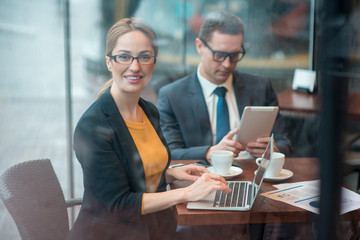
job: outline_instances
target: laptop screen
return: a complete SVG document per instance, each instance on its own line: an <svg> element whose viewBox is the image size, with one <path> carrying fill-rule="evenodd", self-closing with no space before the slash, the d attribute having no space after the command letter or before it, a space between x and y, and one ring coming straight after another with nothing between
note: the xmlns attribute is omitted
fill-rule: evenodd
<svg viewBox="0 0 360 240"><path fill-rule="evenodd" d="M270 139L265 150L265 151L262 156L262 160L256 172L255 176L253 180L252 187L253 188L252 190L251 205L249 206L252 206L254 201L255 201L256 196L264 177L267 167L269 164L272 157L273 151L273 134L272 134Z"/></svg>

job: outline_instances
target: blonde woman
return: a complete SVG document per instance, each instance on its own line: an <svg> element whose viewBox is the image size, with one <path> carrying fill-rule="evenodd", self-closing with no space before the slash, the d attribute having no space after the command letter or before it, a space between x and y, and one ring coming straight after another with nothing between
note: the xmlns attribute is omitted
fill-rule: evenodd
<svg viewBox="0 0 360 240"><path fill-rule="evenodd" d="M74 149L83 171L84 191L83 204L78 217L72 229L69 234L68 239L173 239L176 227L175 219L172 212L171 207L178 203L197 200L206 196L215 190L230 191L225 180L219 175L209 173L205 168L193 165L176 168L168 168L170 161L170 152L159 125L159 114L155 106L140 97L142 91L149 83L155 67L158 52L157 37L153 31L131 18L127 18L116 22L109 31L107 37L106 64L113 78L106 84L100 96L88 109L83 115L77 124L74 135ZM193 181L193 184L185 188L167 191L165 185L175 180Z"/></svg>

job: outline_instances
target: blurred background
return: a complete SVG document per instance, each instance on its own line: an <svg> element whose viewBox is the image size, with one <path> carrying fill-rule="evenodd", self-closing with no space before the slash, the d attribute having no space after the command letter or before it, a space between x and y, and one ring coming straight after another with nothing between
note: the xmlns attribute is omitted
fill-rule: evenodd
<svg viewBox="0 0 360 240"><path fill-rule="evenodd" d="M0 0L0 172L17 163L33 159L50 158L66 196L82 197L82 172L74 156L74 164L69 165L68 156L72 154L67 127L74 128L80 116L95 99L97 92L110 76L105 66L105 37L110 26L119 19L132 16L142 19L155 30L159 38L160 49L157 65L150 84L144 93L144 98L156 103L159 88L195 70L199 61L194 42L204 18L214 10L227 10L237 15L243 20L245 27L244 45L246 50L245 58L236 66L239 70L269 77L277 94L291 87L295 68L315 70L317 52L320 48L314 34L316 30L315 16L321 10L316 8L315 0L118 0L70 0L70 15L68 19L70 28L69 38L64 34L65 10L64 0ZM340 55L346 55L351 64L340 68L341 73L347 73L349 82L348 86L350 91L359 91L360 53L358 46L360 42L360 18L359 1L352 1L350 14L344 23L343 32L339 32L331 41L344 34L350 34L348 43L340 43L334 51ZM317 156L317 116L295 116L284 114L290 138L295 148L293 157ZM19 239L16 227L0 201L0 213L1 239ZM70 67L70 85L66 84L66 64ZM74 179L69 182L69 168L74 170ZM70 49L70 59L65 58L65 51ZM358 122L351 122L354 128L358 130ZM70 48L65 48L67 39L70 43ZM69 112L68 101L71 107Z"/></svg>

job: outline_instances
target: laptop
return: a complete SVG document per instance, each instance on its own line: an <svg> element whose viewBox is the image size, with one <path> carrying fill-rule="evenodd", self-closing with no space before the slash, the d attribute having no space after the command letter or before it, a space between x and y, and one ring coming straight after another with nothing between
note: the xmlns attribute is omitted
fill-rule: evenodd
<svg viewBox="0 0 360 240"><path fill-rule="evenodd" d="M213 192L205 198L201 200L193 202L188 202L187 207L189 209L216 210L244 211L247 211L251 209L260 189L262 183L267 169L272 159L273 149L273 136L272 134L270 140L268 143L264 153L262 156L262 161L258 168L252 181L228 181L228 185L233 190L228 194L226 194L220 190Z"/></svg>

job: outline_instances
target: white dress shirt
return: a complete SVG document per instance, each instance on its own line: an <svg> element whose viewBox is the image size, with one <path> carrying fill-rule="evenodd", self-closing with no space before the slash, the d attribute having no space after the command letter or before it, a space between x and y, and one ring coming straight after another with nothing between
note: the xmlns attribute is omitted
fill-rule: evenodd
<svg viewBox="0 0 360 240"><path fill-rule="evenodd" d="M224 86L228 90L225 97L228 107L229 112L230 128L232 130L239 127L240 119L237 104L235 98L232 82L233 82L233 78L232 73L223 85L217 85L213 83L206 79L201 75L198 66L197 72L197 76L201 85L203 93L207 107L209 115L213 139L213 144L215 143L216 137L216 112L218 96L212 92L218 87Z"/></svg>

